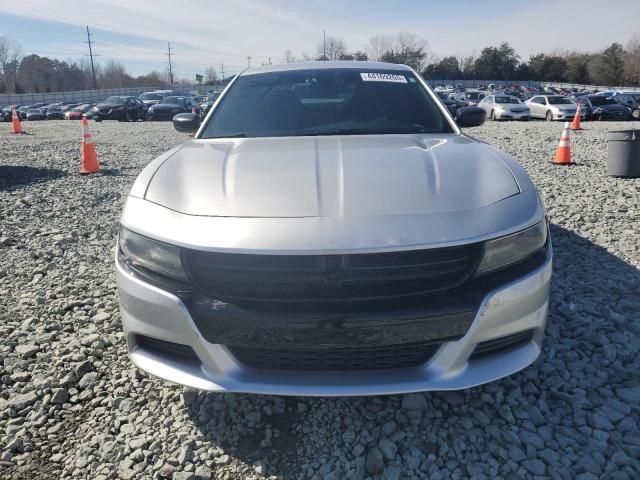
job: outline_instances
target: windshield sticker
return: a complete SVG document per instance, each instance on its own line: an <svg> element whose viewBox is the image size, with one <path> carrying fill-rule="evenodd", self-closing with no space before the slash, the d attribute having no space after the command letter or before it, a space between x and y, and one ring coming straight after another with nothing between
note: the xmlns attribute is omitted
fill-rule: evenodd
<svg viewBox="0 0 640 480"><path fill-rule="evenodd" d="M402 75L393 74L385 73L361 73L362 81L378 81L398 83L407 83L407 79Z"/></svg>

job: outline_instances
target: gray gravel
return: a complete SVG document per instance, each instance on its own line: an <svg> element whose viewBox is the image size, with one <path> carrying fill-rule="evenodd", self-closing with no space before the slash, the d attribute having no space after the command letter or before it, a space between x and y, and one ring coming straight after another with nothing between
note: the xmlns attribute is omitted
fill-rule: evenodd
<svg viewBox="0 0 640 480"><path fill-rule="evenodd" d="M550 315L543 354L533 366L502 381L461 392L356 398L301 398L199 393L151 378L130 366L120 328L112 256L119 214L128 189L142 167L161 152L186 139L167 123L122 124L109 122L91 125L104 173L86 177L78 176L80 124L64 122L24 123L28 135L10 136L8 124L1 125L0 179L0 478L130 479L283 478L343 479L347 478L424 479L488 478L635 479L640 477L640 270L640 181L606 178L606 130L630 127L628 123L584 123L585 131L573 136L573 155L580 165L568 168L549 165L563 126L557 122L489 123L468 133L499 146L522 162L544 197L552 225L555 261Z"/></svg>

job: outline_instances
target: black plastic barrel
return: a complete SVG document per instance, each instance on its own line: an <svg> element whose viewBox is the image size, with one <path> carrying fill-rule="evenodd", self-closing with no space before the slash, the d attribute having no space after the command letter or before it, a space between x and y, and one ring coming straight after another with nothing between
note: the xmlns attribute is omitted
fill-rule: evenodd
<svg viewBox="0 0 640 480"><path fill-rule="evenodd" d="M622 177L640 177L640 130L623 130L621 131L612 131L608 133L608 153L607 172L609 176Z"/></svg>

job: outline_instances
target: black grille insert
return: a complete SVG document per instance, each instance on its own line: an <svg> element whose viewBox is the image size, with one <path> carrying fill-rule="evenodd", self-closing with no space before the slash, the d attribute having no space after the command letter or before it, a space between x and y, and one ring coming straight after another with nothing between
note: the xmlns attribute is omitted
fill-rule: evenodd
<svg viewBox="0 0 640 480"><path fill-rule="evenodd" d="M184 361L199 362L198 357L190 346L175 343L154 338L142 335L136 335L135 340L139 348L164 357L170 357L180 361Z"/></svg>
<svg viewBox="0 0 640 480"><path fill-rule="evenodd" d="M355 371L393 369L415 367L428 361L439 347L440 343L416 343L381 347L338 349L293 349L289 350L265 349L246 347L228 347L239 362L251 368L277 370L304 371Z"/></svg>
<svg viewBox="0 0 640 480"><path fill-rule="evenodd" d="M474 359L508 350L524 344L530 341L533 335L533 330L526 330L521 332L485 341L478 344L471 355L470 359Z"/></svg>
<svg viewBox="0 0 640 480"><path fill-rule="evenodd" d="M187 250L184 255L184 262L189 275L195 286L208 297L232 303L253 302L278 302L291 303L349 301L385 299L420 295L455 288L471 277L481 257L483 247L479 244L457 247L412 251L364 254L334 255L274 255L232 254Z"/></svg>

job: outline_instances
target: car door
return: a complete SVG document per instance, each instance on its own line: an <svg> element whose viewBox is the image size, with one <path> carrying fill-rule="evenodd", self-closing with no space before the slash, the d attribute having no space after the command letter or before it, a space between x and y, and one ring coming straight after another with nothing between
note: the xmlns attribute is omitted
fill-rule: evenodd
<svg viewBox="0 0 640 480"><path fill-rule="evenodd" d="M545 97L538 96L531 99L531 115L540 118L544 118L545 113Z"/></svg>

